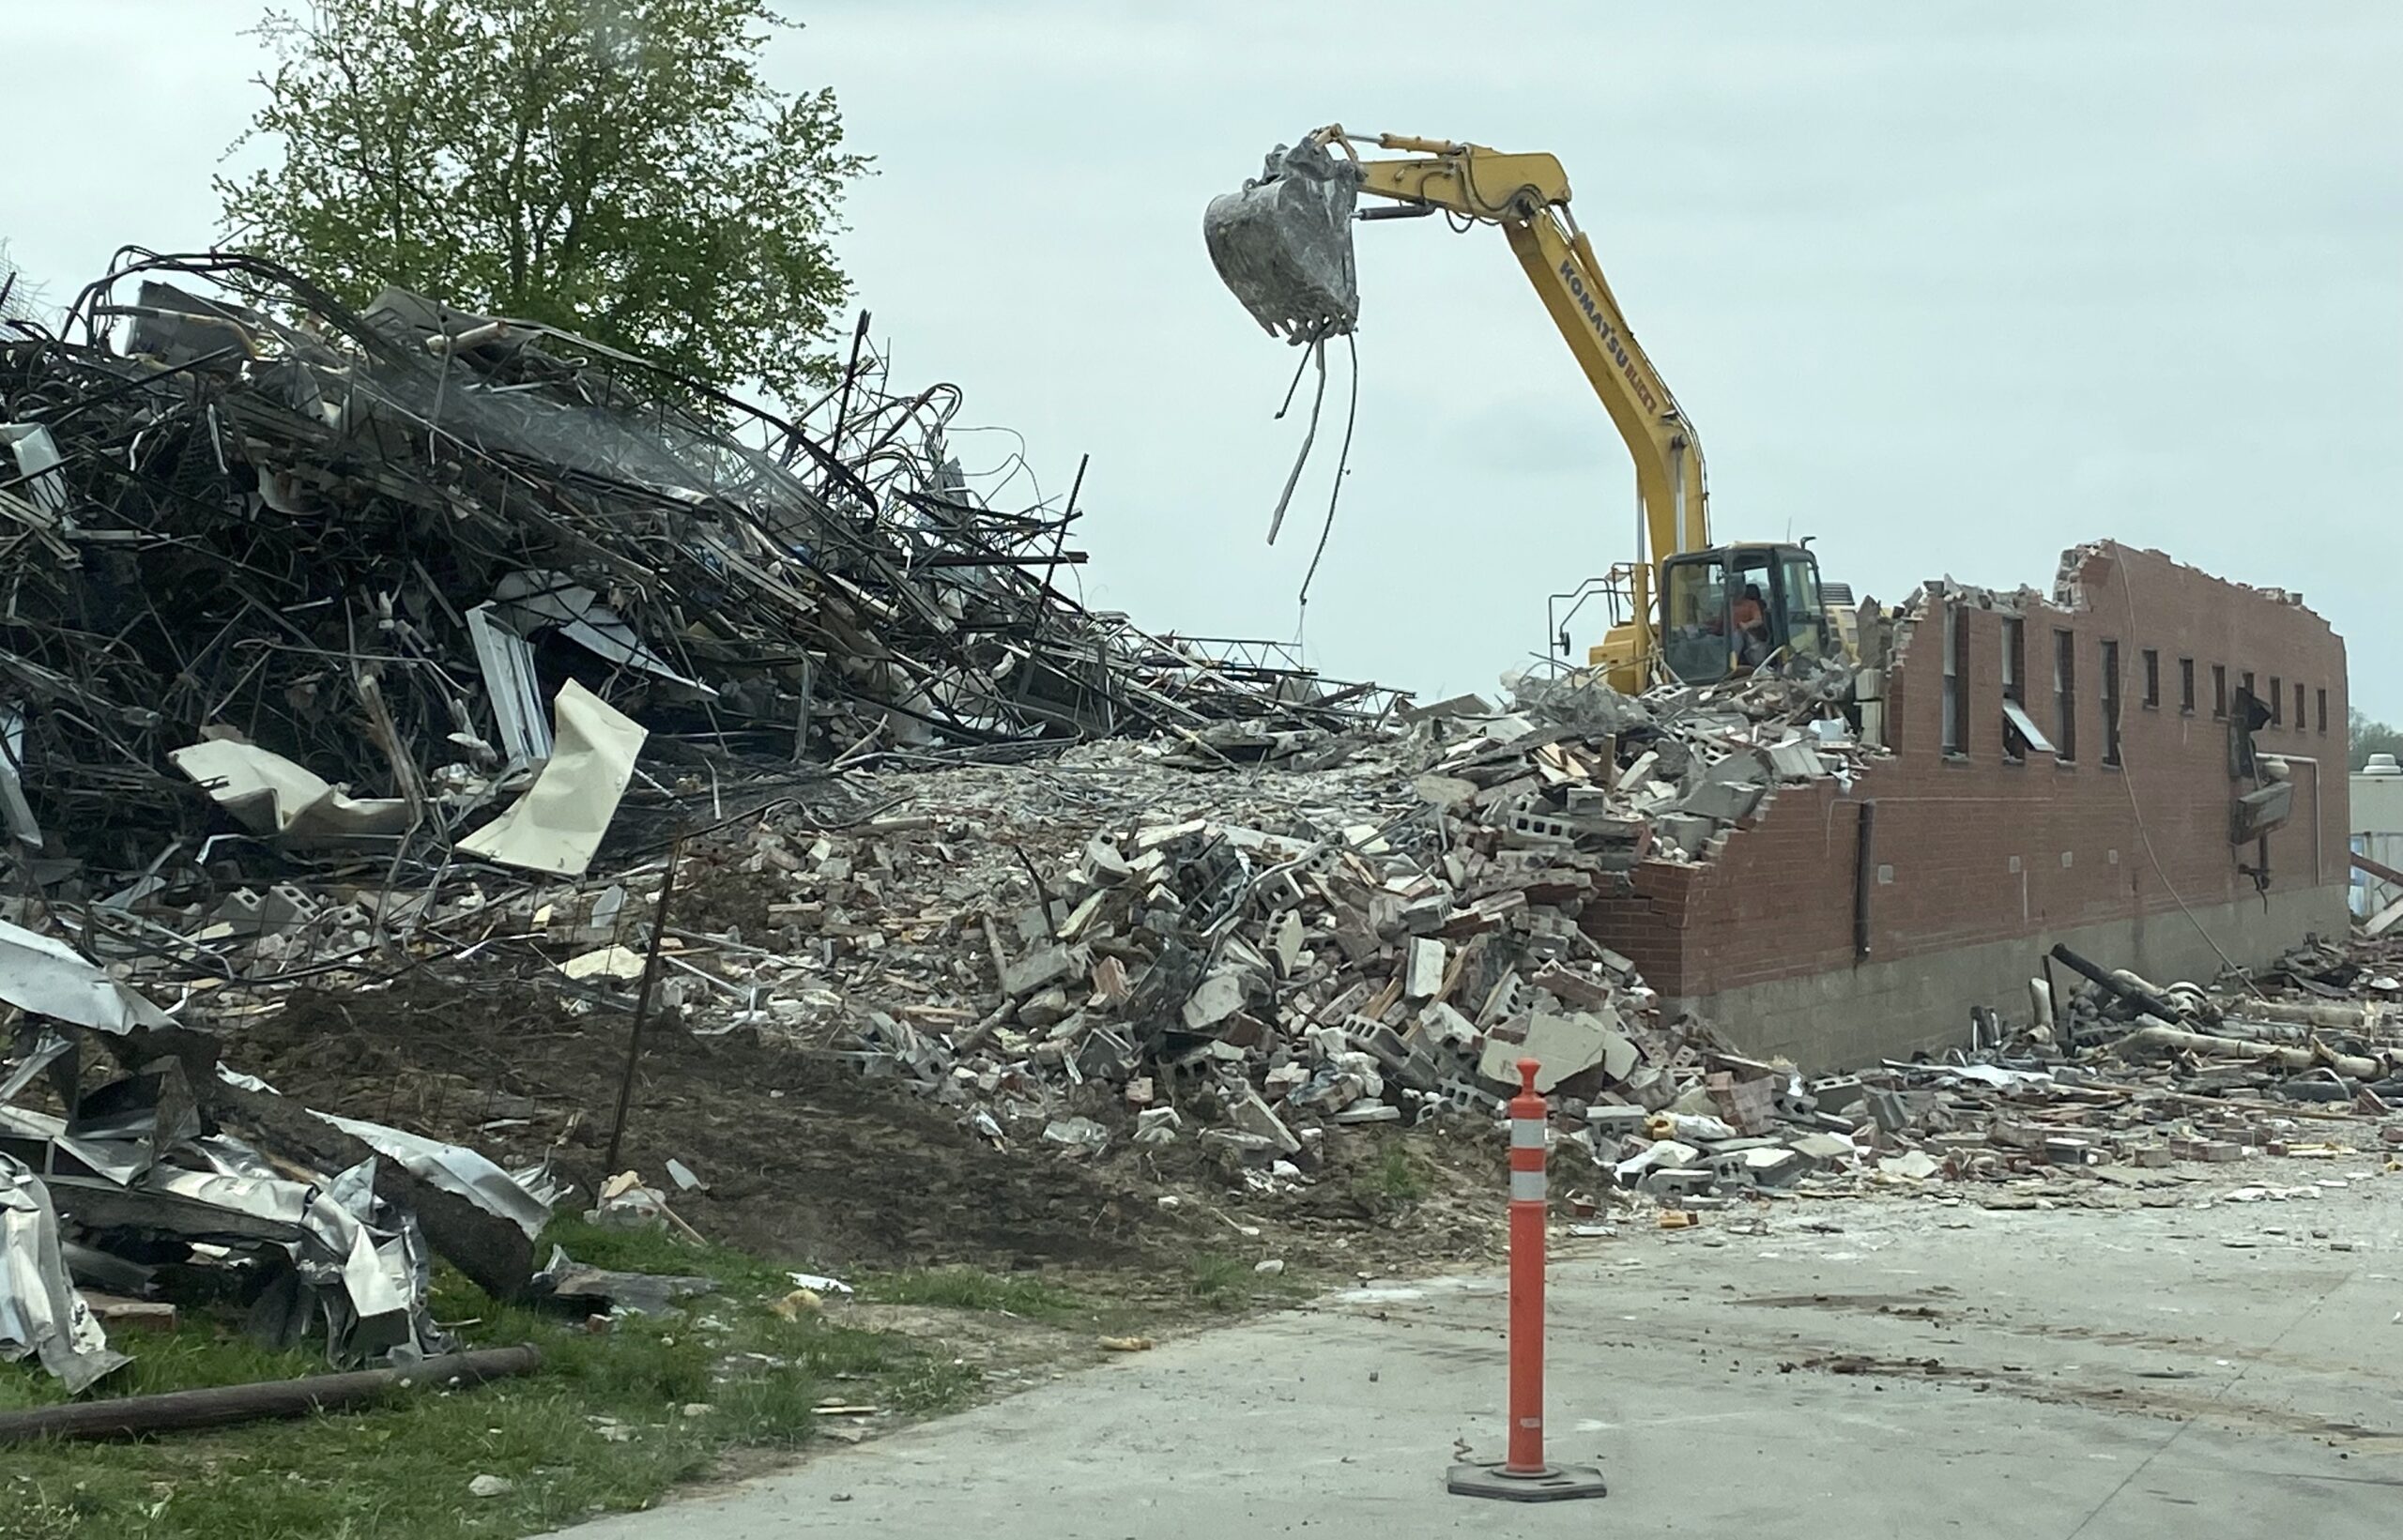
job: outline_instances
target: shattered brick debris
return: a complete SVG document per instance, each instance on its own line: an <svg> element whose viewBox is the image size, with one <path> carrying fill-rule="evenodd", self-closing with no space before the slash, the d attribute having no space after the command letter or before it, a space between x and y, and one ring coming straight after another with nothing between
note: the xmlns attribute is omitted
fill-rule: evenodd
<svg viewBox="0 0 2403 1540"><path fill-rule="evenodd" d="M876 776L890 810L835 831L815 813L769 816L710 858L785 888L715 986L681 995L691 1030L753 1029L904 1078L1003 1142L1034 1138L1089 1152L1120 1136L1094 1114L1107 1102L1141 1144L1192 1138L1227 1152L1263 1187L1307 1176L1330 1129L1498 1111L1523 1055L1539 1060L1538 1087L1569 1105L1689 1110L1756 1133L1775 1110L1763 1068L1737 1075L1706 1023L1664 1020L1632 964L1592 940L1578 922L1588 901L1624 892L1641 859L1707 860L1718 834L1788 781L1854 773L1865 755L1843 716L1849 675L1832 671L1626 698L1591 680L1515 680L1508 710L1469 696L1407 713L1398 730L1355 742L1348 757L1305 775L1193 776L1178 742L1074 748L1048 766Z"/></svg>

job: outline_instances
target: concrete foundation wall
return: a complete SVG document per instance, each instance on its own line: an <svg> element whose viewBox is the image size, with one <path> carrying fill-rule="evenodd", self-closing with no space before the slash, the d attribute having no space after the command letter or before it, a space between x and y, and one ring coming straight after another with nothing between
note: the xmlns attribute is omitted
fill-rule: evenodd
<svg viewBox="0 0 2403 1540"><path fill-rule="evenodd" d="M2027 980L2043 977L2043 956L2057 941L2106 968L2128 968L2158 983L2210 980L2223 965L2212 942L2239 964L2257 967L2310 935L2341 936L2346 928L2347 888L2328 886L2197 909L2193 919L2174 908L2059 931L2043 932L1808 976L1785 979L1668 1002L1672 1009L1691 1009L1718 1025L1750 1055L1789 1057L1808 1073L1852 1067L1882 1058L1968 1045L1971 1007L1999 1009L2007 1018L2024 1019L2028 1011ZM2065 993L2084 982L2057 964L2053 973Z"/></svg>

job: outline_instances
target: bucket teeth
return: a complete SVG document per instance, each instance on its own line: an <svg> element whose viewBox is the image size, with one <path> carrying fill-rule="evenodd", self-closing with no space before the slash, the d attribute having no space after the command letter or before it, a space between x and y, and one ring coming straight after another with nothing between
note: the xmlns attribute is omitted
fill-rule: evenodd
<svg viewBox="0 0 2403 1540"><path fill-rule="evenodd" d="M1323 145L1307 142L1270 152L1262 178L1247 182L1241 191L1217 196L1206 206L1203 221L1205 242L1221 279L1264 329L1298 344L1350 333L1357 324L1358 299L1351 228L1359 178L1355 163L1334 156Z"/></svg>

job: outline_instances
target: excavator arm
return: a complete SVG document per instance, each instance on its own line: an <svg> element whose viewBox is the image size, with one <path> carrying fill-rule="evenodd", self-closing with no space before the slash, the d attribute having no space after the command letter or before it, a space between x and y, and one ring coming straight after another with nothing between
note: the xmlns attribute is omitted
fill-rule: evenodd
<svg viewBox="0 0 2403 1540"><path fill-rule="evenodd" d="M1591 244L1569 213L1569 187L1559 160L1548 154L1508 154L1471 145L1389 134L1376 136L1375 147L1409 153L1406 159L1364 160L1339 126L1311 136L1356 160L1360 192L1498 225L1635 461L1651 563L1708 545L1707 486L1698 438L1630 328L1604 278ZM1646 608L1639 593L1637 614Z"/></svg>
<svg viewBox="0 0 2403 1540"><path fill-rule="evenodd" d="M1636 466L1644 550L1639 558L1555 599L1577 601L1596 590L1631 599L1631 614L1586 655L1615 686L1636 690L1663 676L1705 683L1774 661L1817 658L1832 644L1814 559L1804 546L1712 544L1706 470L1696 433L1628 326L1588 239L1569 213L1570 190L1561 163L1550 154L1508 154L1475 145L1389 134L1356 140L1331 125L1269 155L1262 175L1205 208L1202 232L1221 278L1265 330L1313 345L1355 329L1360 309L1351 232L1352 221L1442 211L1457 220L1497 225L1628 447ZM1400 206L1355 210L1361 193ZM1363 148L1399 153L1396 159L1364 158Z"/></svg>

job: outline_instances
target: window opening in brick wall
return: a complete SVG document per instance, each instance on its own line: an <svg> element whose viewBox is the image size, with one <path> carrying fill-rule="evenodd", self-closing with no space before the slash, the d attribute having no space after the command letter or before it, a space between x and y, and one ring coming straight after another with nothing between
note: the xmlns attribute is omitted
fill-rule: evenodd
<svg viewBox="0 0 2403 1540"><path fill-rule="evenodd" d="M2182 713L2191 715L2195 710L2196 702L2195 660L2182 657L2180 661L2181 685L2181 709Z"/></svg>
<svg viewBox="0 0 2403 1540"><path fill-rule="evenodd" d="M2075 633L2066 630L2056 630L2055 687L2057 761L2062 763L2074 762L2076 755L2075 714Z"/></svg>
<svg viewBox="0 0 2403 1540"><path fill-rule="evenodd" d="M1943 664L1945 679L1942 746L1944 754L1965 755L1968 753L1967 733L1968 711L1967 682L1961 607L1957 603L1947 606L1944 622Z"/></svg>
<svg viewBox="0 0 2403 1540"><path fill-rule="evenodd" d="M2023 760L2029 748L2028 738L2012 719L2012 707L2024 705L2025 648L2025 622L2018 618L2005 617L2002 620L2002 645L2000 654L2001 695L2006 707L2003 732L2004 758L2013 762ZM2024 719L2026 713L2023 709L2018 714Z"/></svg>
<svg viewBox="0 0 2403 1540"><path fill-rule="evenodd" d="M2102 761L2105 765L2116 767L2120 764L2120 715L2121 699L2120 645L2116 640L2101 641L2101 700L2104 727L2104 745Z"/></svg>
<svg viewBox="0 0 2403 1540"><path fill-rule="evenodd" d="M2226 720L2228 709L2228 698L2227 670L2225 664L2213 664L2212 670L2213 685L2214 705L2212 714L2214 720Z"/></svg>
<svg viewBox="0 0 2403 1540"><path fill-rule="evenodd" d="M2325 688L2320 688L2316 691L2317 731L2323 736L2329 731L2328 694Z"/></svg>
<svg viewBox="0 0 2403 1540"><path fill-rule="evenodd" d="M2258 699L2255 675L2252 671L2244 671L2241 676L2240 691L2242 698L2258 703Z"/></svg>
<svg viewBox="0 0 2403 1540"><path fill-rule="evenodd" d="M2270 709L2270 722L2272 726L2282 726L2285 719L2283 704L2284 694L2282 682L2278 677L2273 676L2270 680L2270 687L2266 704ZM2246 678L2247 688L2251 687L2252 679L2250 674Z"/></svg>
<svg viewBox="0 0 2403 1540"><path fill-rule="evenodd" d="M2305 686L2298 681L2293 688L2293 705L2294 709L2293 721L2294 730L2300 733L2306 730L2305 700Z"/></svg>
<svg viewBox="0 0 2403 1540"><path fill-rule="evenodd" d="M2143 706L2148 709L2158 709L2160 702L2160 656L2157 649L2146 648L2142 653L2144 679L2144 690Z"/></svg>

